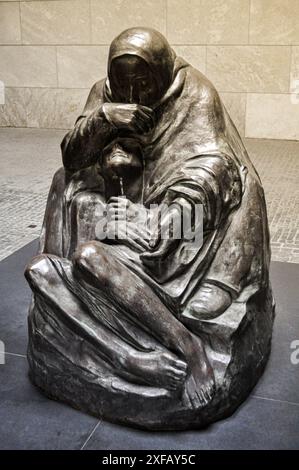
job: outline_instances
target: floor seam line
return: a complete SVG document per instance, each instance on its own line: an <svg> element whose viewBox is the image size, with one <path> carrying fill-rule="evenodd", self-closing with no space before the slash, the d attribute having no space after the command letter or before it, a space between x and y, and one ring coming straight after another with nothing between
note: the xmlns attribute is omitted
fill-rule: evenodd
<svg viewBox="0 0 299 470"><path fill-rule="evenodd" d="M273 398L263 397L256 395L251 395L251 397L263 400L273 401L275 402L284 403L292 405L299 406L299 403L295 402L293 402L286 400L277 399Z"/></svg>
<svg viewBox="0 0 299 470"><path fill-rule="evenodd" d="M8 352L5 351L4 354L6 355L10 355L24 358L28 358L27 357L26 355L16 353Z"/></svg>
<svg viewBox="0 0 299 470"><path fill-rule="evenodd" d="M87 438L80 449L80 450L84 450L85 447L97 429L98 427L102 422L102 420L100 419L95 426L88 437Z"/></svg>

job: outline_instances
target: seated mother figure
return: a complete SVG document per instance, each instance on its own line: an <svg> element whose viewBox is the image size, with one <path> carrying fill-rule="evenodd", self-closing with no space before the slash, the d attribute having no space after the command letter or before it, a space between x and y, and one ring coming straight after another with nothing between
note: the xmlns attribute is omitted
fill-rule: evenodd
<svg viewBox="0 0 299 470"><path fill-rule="evenodd" d="M244 148L238 133L212 84L198 71L176 55L163 36L155 30L144 28L132 28L120 34L111 44L108 62L108 76L92 87L84 111L61 144L64 168L56 173L50 190L42 233L39 254L27 265L26 276L35 294L29 320L31 334L29 357L33 380L55 397L55 389L37 377L45 342L54 359L57 351L69 364L97 377L103 389L125 390L128 395L174 397L184 410L201 409L216 400L227 377L217 372L222 360L235 354L229 346L240 322L233 318L233 305L238 305L255 293L265 291L271 296L268 277L269 259L268 227L263 190L258 176ZM125 198L112 186L116 183L105 176L102 165L104 150L111 142L127 138L138 143L142 160L139 198L129 198L135 181L123 178ZM183 210L193 214L198 204L203 207L203 240L199 247L186 237L164 239L161 234L170 221L180 219ZM98 239L96 227L105 203L119 225L126 224L125 237L117 237L114 224L107 222L107 239ZM170 209L163 214L159 231L149 231L140 221L140 212L150 220L166 204ZM260 343L258 330L249 339ZM259 367L266 348L255 366ZM195 232L201 228L193 220ZM256 378L246 384L249 390ZM64 398L72 402L65 389ZM216 328L222 323L226 323L221 331ZM230 335L221 336L230 327ZM260 315L267 315L262 306ZM37 347L33 337L39 338ZM84 409L93 408L85 403Z"/></svg>

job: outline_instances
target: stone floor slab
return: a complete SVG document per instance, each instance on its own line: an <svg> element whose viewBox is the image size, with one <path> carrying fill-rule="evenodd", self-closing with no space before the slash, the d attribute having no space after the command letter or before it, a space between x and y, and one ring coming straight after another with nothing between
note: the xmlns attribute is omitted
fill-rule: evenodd
<svg viewBox="0 0 299 470"><path fill-rule="evenodd" d="M28 368L26 358L9 355L6 355L5 364L0 364L0 449L5 450L9 449L22 450L80 449L87 440L98 421L94 418L47 398L34 386L30 382L28 378Z"/></svg>

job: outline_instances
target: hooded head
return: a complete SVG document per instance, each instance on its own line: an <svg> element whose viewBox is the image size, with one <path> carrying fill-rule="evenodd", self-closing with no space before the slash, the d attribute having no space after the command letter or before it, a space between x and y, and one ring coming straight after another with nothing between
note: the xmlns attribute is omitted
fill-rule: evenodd
<svg viewBox="0 0 299 470"><path fill-rule="evenodd" d="M108 75L112 100L121 102L132 103L137 103L149 106L159 100L165 93L172 82L175 58L175 54L165 38L157 31L152 28L128 28L113 40L110 47L108 62Z"/></svg>

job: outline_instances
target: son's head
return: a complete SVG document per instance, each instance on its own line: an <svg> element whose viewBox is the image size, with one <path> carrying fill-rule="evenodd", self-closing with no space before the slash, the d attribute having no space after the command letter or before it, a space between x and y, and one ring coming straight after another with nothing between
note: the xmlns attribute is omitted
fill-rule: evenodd
<svg viewBox="0 0 299 470"><path fill-rule="evenodd" d="M109 193L114 192L121 194L120 185L123 184L125 194L132 192L136 193L137 187L141 185L139 179L142 175L143 165L143 158L141 144L134 139L125 137L118 137L106 146L102 152L101 171L105 180L107 188Z"/></svg>

